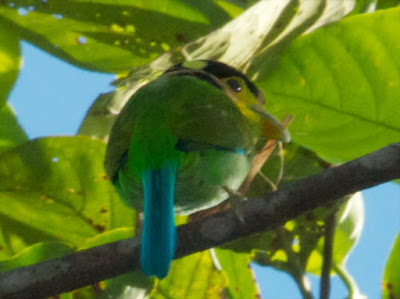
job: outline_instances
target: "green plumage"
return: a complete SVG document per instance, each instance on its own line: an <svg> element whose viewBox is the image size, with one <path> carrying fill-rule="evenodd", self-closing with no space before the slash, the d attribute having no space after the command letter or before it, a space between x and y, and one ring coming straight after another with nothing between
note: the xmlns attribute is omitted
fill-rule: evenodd
<svg viewBox="0 0 400 299"><path fill-rule="evenodd" d="M164 254L165 248L175 248L175 229L168 228L171 221L173 226L173 211L165 211L161 209L172 209L173 204L175 214L187 214L216 205L228 197L222 186L236 190L245 178L250 167L254 154L254 146L260 134L260 124L248 119L238 105L236 96L232 96L229 92L238 93L245 88L258 102L255 86L240 73L226 65L215 62L200 62L206 68L190 70L182 66L174 67L154 81L141 88L127 103L116 120L111 132L105 160L106 171L123 200L135 210L140 211L145 207L144 229L142 237L142 269L147 275L166 276L174 251ZM237 78L248 86L238 86L229 81L227 85L219 79L229 77ZM236 90L226 91L228 86L234 86ZM160 238L168 233L168 238ZM163 264L159 268L157 263Z"/></svg>
<svg viewBox="0 0 400 299"><path fill-rule="evenodd" d="M216 205L228 196L220 186L225 185L234 189L238 187L246 175L254 154L255 131L223 91L197 78L188 76L169 76L165 75L140 89L126 105L114 125L110 138L105 167L115 180L118 191L127 204L138 211L143 210L143 199L140 175L147 167L158 169L166 159L179 159L179 164L175 193L175 213L186 213ZM176 148L179 139L194 144L185 153ZM245 155L234 153L239 149L244 149ZM225 148L225 151L218 148Z"/></svg>

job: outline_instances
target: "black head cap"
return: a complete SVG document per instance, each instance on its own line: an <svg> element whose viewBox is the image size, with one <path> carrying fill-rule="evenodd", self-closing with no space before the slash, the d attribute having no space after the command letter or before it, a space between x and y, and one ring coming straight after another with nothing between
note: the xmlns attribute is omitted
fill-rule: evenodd
<svg viewBox="0 0 400 299"><path fill-rule="evenodd" d="M177 75L187 75L196 77L200 79L208 82L216 87L221 88L220 84L216 82L213 76L221 79L231 77L240 77L245 81L247 86L252 93L257 97L260 93L258 89L255 84L250 81L243 73L228 65L221 62L210 60L199 60L201 61L187 62L178 64L172 67L165 71L165 73L173 73Z"/></svg>

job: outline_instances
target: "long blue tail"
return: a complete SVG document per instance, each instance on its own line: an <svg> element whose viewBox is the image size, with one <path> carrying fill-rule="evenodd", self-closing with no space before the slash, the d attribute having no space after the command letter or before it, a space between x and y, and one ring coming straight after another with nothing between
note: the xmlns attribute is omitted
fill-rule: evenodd
<svg viewBox="0 0 400 299"><path fill-rule="evenodd" d="M166 161L161 169L150 169L142 173L142 184L144 192L144 218L141 245L141 252L140 256L141 268L144 273L149 276L155 275L159 278L165 277L169 270L170 264L174 257L176 242L176 230L174 220L174 194L177 166L177 161Z"/></svg>

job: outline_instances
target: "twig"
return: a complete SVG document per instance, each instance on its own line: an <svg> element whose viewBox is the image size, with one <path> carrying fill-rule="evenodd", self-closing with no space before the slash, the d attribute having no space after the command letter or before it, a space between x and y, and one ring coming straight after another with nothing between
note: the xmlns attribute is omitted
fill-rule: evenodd
<svg viewBox="0 0 400 299"><path fill-rule="evenodd" d="M303 299L312 299L314 298L312 293L311 290L311 285L308 278L305 274L305 273L300 274L302 275L297 276L293 276L300 291L302 295Z"/></svg>
<svg viewBox="0 0 400 299"><path fill-rule="evenodd" d="M285 228L281 227L277 229L277 235L282 245L284 250L288 256L288 262L290 266L288 267L292 270L290 272L296 283L302 295L303 299L313 299L313 295L311 291L311 286L309 280L305 274L305 270L301 263L299 258L297 254L293 250L291 242L285 237L286 232Z"/></svg>
<svg viewBox="0 0 400 299"><path fill-rule="evenodd" d="M328 299L330 292L330 274L332 266L333 246L334 235L336 224L336 213L332 213L328 215L325 221L324 243L323 252L323 263L321 272L320 295L320 299Z"/></svg>
<svg viewBox="0 0 400 299"><path fill-rule="evenodd" d="M278 152L280 164L278 176L276 180L276 186L278 186L283 177L284 171L284 162L283 149L282 142L278 142Z"/></svg>
<svg viewBox="0 0 400 299"><path fill-rule="evenodd" d="M183 225L178 228L179 242L175 258L179 258L190 254L220 245L233 240L259 232L270 230L283 225L287 221L296 217L305 212L330 203L356 191L400 178L400 143L392 144L365 156L336 167L332 167L319 174L297 181L288 188L272 192L264 198L249 199L242 204L244 222L240 221L231 210L223 211L201 220ZM0 273L0 298L42 298L72 290L131 271L139 270L139 249L140 245L138 239L127 239L82 251L63 257L6 272Z"/></svg>
<svg viewBox="0 0 400 299"><path fill-rule="evenodd" d="M247 191L255 177L260 171L263 166L275 148L279 141L275 140L268 140L262 149L261 152L256 155L254 159L250 170L247 176L242 184L238 190L238 192L245 195ZM287 128L293 119L294 117L291 115L286 115L281 123L282 128Z"/></svg>

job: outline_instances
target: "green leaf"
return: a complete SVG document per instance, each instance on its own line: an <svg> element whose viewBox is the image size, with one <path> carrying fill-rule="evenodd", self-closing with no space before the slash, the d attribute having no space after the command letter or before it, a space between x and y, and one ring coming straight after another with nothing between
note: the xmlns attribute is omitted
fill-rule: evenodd
<svg viewBox="0 0 400 299"><path fill-rule="evenodd" d="M115 242L124 239L132 238L134 235L134 228L132 227L120 227L122 228L118 228L104 232L104 233L100 234L88 239L84 244L84 245L79 248L79 250L83 250L89 248L102 245L103 244Z"/></svg>
<svg viewBox="0 0 400 299"><path fill-rule="evenodd" d="M242 9L241 4L243 4L243 2L240 3L239 1L232 1L217 0L216 3L218 5L222 8L233 18L237 17L239 15L243 12L243 7ZM234 2L235 2L235 4L231 3Z"/></svg>
<svg viewBox="0 0 400 299"><path fill-rule="evenodd" d="M104 281L105 286L100 295L95 298L99 299L103 299L116 298L121 299L140 298L144 299L150 297L150 293L154 285L155 278L154 280L146 276L140 271L133 272L118 276L112 279Z"/></svg>
<svg viewBox="0 0 400 299"><path fill-rule="evenodd" d="M49 242L45 243L38 243L27 248L11 258L7 260L0 261L0 272L11 270L17 268L26 266L40 262L50 259L56 258L72 253L73 251L72 249L63 243L57 242Z"/></svg>
<svg viewBox="0 0 400 299"><path fill-rule="evenodd" d="M5 106L0 106L0 152L13 147L22 143L26 141L27 137L24 131L19 124L17 120L14 112L12 108L8 105L3 105Z"/></svg>
<svg viewBox="0 0 400 299"><path fill-rule="evenodd" d="M259 1L240 15L218 30L212 33L184 46L181 53L189 60L200 59L212 59L221 61L227 63L236 68L247 71L252 76L258 74L262 66L265 67L265 64L259 64L263 61L251 61L256 56L267 51L269 49L279 43L282 49L288 46L288 43L307 30L312 30L325 24L340 19L352 10L355 1L348 1L339 3L333 0L323 1L313 1L303 0L297 1L283 0L278 2L274 1ZM270 53L263 55L262 60L267 56L279 57L280 54ZM250 64L255 68L247 70Z"/></svg>
<svg viewBox="0 0 400 299"><path fill-rule="evenodd" d="M400 1L398 0L378 0L377 3L378 1L377 9L385 9L395 7L400 5Z"/></svg>
<svg viewBox="0 0 400 299"><path fill-rule="evenodd" d="M134 227L134 212L122 203L114 188L105 175L103 164L105 149L105 143L85 137L60 137L37 139L29 142L0 154L0 245L3 250L0 251L0 258L5 258L13 255L28 246L37 242L60 241L70 245L76 248L84 245L87 239L109 230L120 227Z"/></svg>
<svg viewBox="0 0 400 299"><path fill-rule="evenodd" d="M377 2L380 0L358 0L356 3L356 5L352 11L350 15L358 14L363 13L370 13L376 10L376 8Z"/></svg>
<svg viewBox="0 0 400 299"><path fill-rule="evenodd" d="M333 263L335 264L344 266L348 257L360 238L364 222L364 204L362 195L359 191L351 197L346 203L341 206L339 211L336 216L336 228L333 243ZM319 240L316 250L313 251L307 263L307 271L320 276L322 266L324 238Z"/></svg>
<svg viewBox="0 0 400 299"><path fill-rule="evenodd" d="M255 298L260 297L254 275L252 270L250 266L251 259L249 254L243 253L237 253L233 251L229 250L219 249L215 249L217 258L221 265L221 268L228 277L228 285L225 294L228 298Z"/></svg>
<svg viewBox="0 0 400 299"><path fill-rule="evenodd" d="M300 265L305 266L310 253L314 250L323 232L322 228L326 217L332 210L325 208L321 208L314 211L311 211L297 218L286 223L285 228L256 234L229 243L224 247L240 252L249 252L256 249L257 254L256 259L258 263L265 265L272 265L281 269L290 269L287 265L288 250L292 255L292 259L297 259ZM275 183L283 165L283 175L279 187L284 187L302 178L321 172L325 163L312 152L294 143L284 145L282 156L283 164L277 150L272 154L262 169L263 174ZM250 198L263 196L272 189L262 176L256 176L246 196Z"/></svg>
<svg viewBox="0 0 400 299"><path fill-rule="evenodd" d="M400 233L398 235L392 249L389 257L387 261L386 267L384 273L382 285L382 298L385 299L400 298L400 270L399 272L400 266Z"/></svg>
<svg viewBox="0 0 400 299"><path fill-rule="evenodd" d="M102 140L107 141L112 126L119 112L125 104L130 98L143 84L149 82L144 74L138 81L134 80L134 82L124 82L125 86L116 89L115 91L99 95L90 108L87 113L79 129L78 134L83 135L91 136Z"/></svg>
<svg viewBox="0 0 400 299"><path fill-rule="evenodd" d="M318 158L316 154L292 142L288 144L285 144L283 148L282 157L277 150L273 152L261 170L263 175L269 178L274 184L279 183L279 188L283 188L300 179L320 172L325 169L321 165L327 166L326 162ZM273 191L273 189L263 176L257 175L251 185L249 191L245 194L249 198L264 196L268 192ZM280 182L277 181L282 173L282 176Z"/></svg>
<svg viewBox="0 0 400 299"><path fill-rule="evenodd" d="M219 271L215 267L211 259L209 251L204 251L172 261L171 268L167 277L160 281L152 293L151 298L218 298L221 292L227 285L226 277Z"/></svg>
<svg viewBox="0 0 400 299"><path fill-rule="evenodd" d="M279 68L257 84L263 89L267 102L266 106L269 111L280 116L288 113L296 115L290 127L293 141L311 149L324 158L334 162L344 161L358 157L393 142L397 142L400 137L400 103L398 97L400 93L400 44L398 40L400 8L396 8L350 17L334 25L318 30L295 41L282 57Z"/></svg>
<svg viewBox="0 0 400 299"><path fill-rule="evenodd" d="M7 98L17 77L19 70L21 66L20 60L20 51L19 42L14 33L12 32L5 26L0 22L0 109L1 109Z"/></svg>
<svg viewBox="0 0 400 299"><path fill-rule="evenodd" d="M89 1L85 0L69 1L65 0L53 1L29 0L4 1L0 8L0 23L11 32L16 33L29 42L58 57L78 66L93 70L109 72L121 72L150 62L161 54L181 45L198 37L221 25L230 19L227 13L211 1L192 2L188 4L180 0L158 1L122 0L117 2L112 0L105 0Z"/></svg>
<svg viewBox="0 0 400 299"><path fill-rule="evenodd" d="M229 64L234 67L245 70L247 64L251 63L249 72L252 76L264 69L270 70L270 65L264 61L275 62L291 41L305 31L314 29L325 25L330 22L340 19L350 12L354 5L354 1L339 2L331 0L321 2L304 0L298 1L283 0L278 2L272 1L260 1L221 28L185 45L180 49L163 54L150 64L131 71L126 78L119 78L116 83L118 87L115 92L99 96L88 112L78 133L107 140L111 124L127 100L144 84L154 79L164 70L175 64L184 60L207 59L216 59ZM239 7L242 1L219 1L215 3L222 6L232 15L234 7ZM251 62L255 55L261 57L255 63ZM279 52L274 50L279 43ZM199 1L195 3L206 3L206 1ZM248 6L242 4L243 8Z"/></svg>
<svg viewBox="0 0 400 299"><path fill-rule="evenodd" d="M343 205L341 206L337 216L337 225L334 237L333 258L334 263L344 265L348 257L353 249L357 244L360 238L364 224L365 212L363 196L361 192L357 192Z"/></svg>

